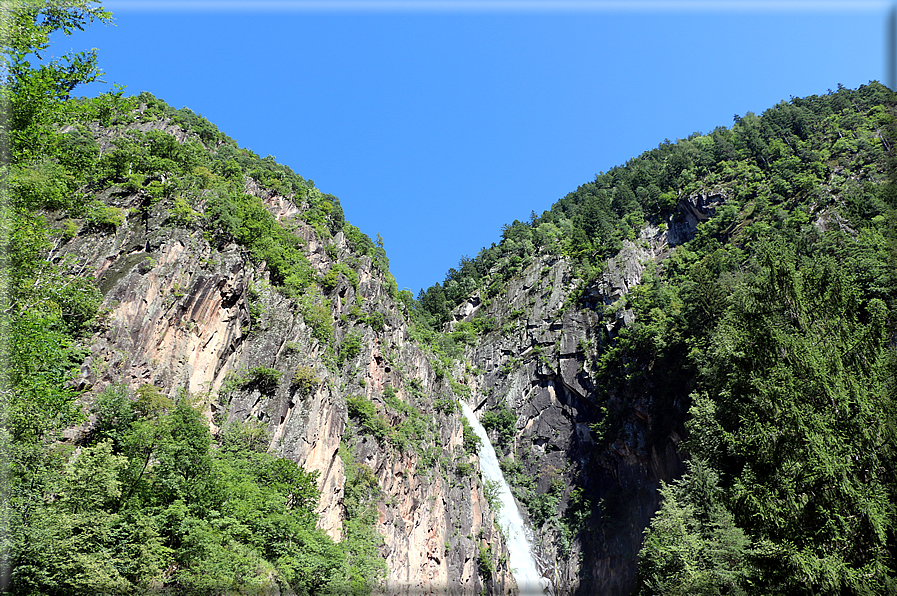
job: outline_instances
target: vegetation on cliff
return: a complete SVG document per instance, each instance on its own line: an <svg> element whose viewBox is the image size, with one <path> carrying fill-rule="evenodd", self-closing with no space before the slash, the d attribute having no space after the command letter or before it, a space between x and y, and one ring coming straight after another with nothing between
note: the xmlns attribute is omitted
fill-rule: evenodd
<svg viewBox="0 0 897 596"><path fill-rule="evenodd" d="M3 488L0 589L19 594L76 594L158 592L193 593L268 593L281 587L298 594L367 594L383 572L369 515L356 521L346 539L336 543L318 528L316 477L290 461L264 453L271 438L259 424L225 425L214 438L195 398L182 389L173 401L152 385L143 385L134 394L115 384L97 397L91 409L91 432L76 445L60 441L62 431L87 420L73 377L85 358L91 334L105 330L102 294L77 256L58 249L80 234L110 234L130 218L145 218L156 203L168 203L171 225L205 229L210 242L242 244L249 259L266 263L277 289L298 301L318 338L332 342L331 316L318 314L323 281L311 270L298 237L284 228L245 187L247 179L289 196L302 196L307 206L302 216L323 238L343 229L359 255L367 254L385 271L387 264L383 250L343 219L339 203L282 165L249 153L190 110L175 111L149 94L127 99L120 90L91 99L73 99L71 90L100 76L95 52L73 53L52 61L40 60L54 32L70 34L96 21L109 22L111 15L91 1L77 0L65 3L15 2L3 5L4 78L2 88L4 179L2 214L2 336ZM94 197L109 187L114 192L139 194L143 204L134 211L109 205ZM246 383L277 383L279 372L257 366ZM180 139L156 126L140 130L139 124L160 122L185 136ZM296 386L309 384L312 376L297 374Z"/></svg>
<svg viewBox="0 0 897 596"><path fill-rule="evenodd" d="M674 143L667 141L621 166L615 167L568 194L539 216L534 211L529 222L516 221L503 227L501 242L481 250L475 258L462 257L457 267L449 269L443 282L431 286L418 297L427 320L437 327L449 320L449 311L478 291L486 299L493 297L538 254L562 255L574 260L583 287L601 275L606 259L616 254L624 240L637 241L646 224L669 226L670 237L676 239L687 214L680 203L694 197L713 197L719 205L702 216L706 221L692 246L735 243L744 250L753 251L752 242L779 228L806 225L811 217L837 208L838 214L882 228L888 201L881 189L886 175L883 165L891 149L885 132L892 119L892 92L875 81L855 91L840 87L836 92L782 102L758 116L752 113L736 118L732 128L719 127L707 135L696 133Z"/></svg>
<svg viewBox="0 0 897 596"><path fill-rule="evenodd" d="M419 321L438 329L454 318L452 310L475 293L485 302L503 299L510 282L538 258L569 258L578 289L568 307L596 312L612 324L584 364L593 378L604 415L590 425L599 451L627 442L629 405L647 398L652 440L661 441L671 433L686 434L682 455L690 460L688 474L662 490L663 505L649 528L639 560L643 593L886 593L895 589L895 453L897 298L897 206L894 183L895 95L874 81L868 85L780 103L759 115L736 116L734 126L662 145L586 183L539 216L503 227L501 242L465 259L419 297ZM661 263L649 265L638 286L616 300L603 293L607 261L627 242L645 245L665 233L665 241L676 246ZM541 501L523 498L533 483L523 475L519 495L537 526L545 519ZM606 519L614 504L606 502L594 510ZM625 311L627 325L615 323Z"/></svg>

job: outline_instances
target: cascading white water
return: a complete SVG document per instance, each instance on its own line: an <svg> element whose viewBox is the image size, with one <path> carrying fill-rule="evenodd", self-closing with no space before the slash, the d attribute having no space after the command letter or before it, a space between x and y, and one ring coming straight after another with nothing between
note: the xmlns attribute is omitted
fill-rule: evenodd
<svg viewBox="0 0 897 596"><path fill-rule="evenodd" d="M503 476L495 451L485 430L479 422L470 406L460 401L462 412L481 441L479 452L480 466L484 479L498 483L498 497L501 502L501 507L498 515L499 525L503 529L510 558L510 565L521 596L542 596L548 592L550 587L549 582L539 574L532 552L532 548L525 531L525 526L509 487Z"/></svg>

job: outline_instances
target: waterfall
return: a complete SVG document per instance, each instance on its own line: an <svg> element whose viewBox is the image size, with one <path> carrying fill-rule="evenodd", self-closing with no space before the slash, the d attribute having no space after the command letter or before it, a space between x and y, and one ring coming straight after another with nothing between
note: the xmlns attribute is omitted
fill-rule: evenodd
<svg viewBox="0 0 897 596"><path fill-rule="evenodd" d="M510 565L521 596L543 596L550 591L550 582L539 574L525 526L509 487L503 476L495 451L485 430L479 422L470 406L462 401L460 405L465 416L476 434L482 440L478 455L483 479L499 483L498 497L501 502L501 507L498 516L499 525L503 530L510 557Z"/></svg>

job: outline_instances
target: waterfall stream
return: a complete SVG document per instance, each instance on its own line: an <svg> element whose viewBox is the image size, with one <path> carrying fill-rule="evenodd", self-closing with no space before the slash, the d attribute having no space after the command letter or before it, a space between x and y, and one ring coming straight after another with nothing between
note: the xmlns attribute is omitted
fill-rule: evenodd
<svg viewBox="0 0 897 596"><path fill-rule="evenodd" d="M521 596L543 596L550 591L549 581L541 576L538 570L524 523L508 485L504 478L494 449L485 430L479 422L470 406L464 402L460 402L463 413L481 442L479 453L480 466L484 481L488 480L499 483L498 497L501 503L501 508L497 515L499 525L503 532L510 557L510 565Z"/></svg>

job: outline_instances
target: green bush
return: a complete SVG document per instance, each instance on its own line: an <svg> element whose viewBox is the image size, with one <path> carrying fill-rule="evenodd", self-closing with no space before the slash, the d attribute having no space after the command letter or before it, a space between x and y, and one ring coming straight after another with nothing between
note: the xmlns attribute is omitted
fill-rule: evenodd
<svg viewBox="0 0 897 596"><path fill-rule="evenodd" d="M456 414L460 409L460 408L456 400L452 397L441 397L443 398L438 398L433 402L434 408L437 412L447 415Z"/></svg>
<svg viewBox="0 0 897 596"><path fill-rule="evenodd" d="M343 504L346 512L342 545L350 556L352 566L346 574L348 583L341 586L334 586L326 593L359 595L370 594L379 579L386 576L386 564L380 553L380 548L383 544L383 537L375 530L378 518L377 504L382 494L376 477L367 465L355 462L351 447L344 442L340 443L339 454L345 465L345 493Z"/></svg>
<svg viewBox="0 0 897 596"><path fill-rule="evenodd" d="M476 327L473 322L461 322L456 325L455 329L452 333L452 338L459 344L471 345L475 344L477 332Z"/></svg>
<svg viewBox="0 0 897 596"><path fill-rule="evenodd" d="M457 396L464 398L469 398L471 394L471 390L469 386L457 382L451 378L449 380L450 387L453 393Z"/></svg>
<svg viewBox="0 0 897 596"><path fill-rule="evenodd" d="M332 291L338 283L340 276L345 277L356 291L358 284L358 274L343 263L335 263L328 272L321 280L322 287L328 292Z"/></svg>
<svg viewBox="0 0 897 596"><path fill-rule="evenodd" d="M463 448L466 454L475 454L478 452L481 445L481 439L478 437L466 418L461 417L463 440Z"/></svg>
<svg viewBox="0 0 897 596"><path fill-rule="evenodd" d="M463 477L470 476L473 472L473 467L467 459L462 458L455 461L455 470L456 474Z"/></svg>
<svg viewBox="0 0 897 596"><path fill-rule="evenodd" d="M354 359L360 354L362 342L362 337L360 333L356 331L353 331L346 336L341 344L340 344L338 352L338 364L341 366L347 361Z"/></svg>
<svg viewBox="0 0 897 596"><path fill-rule="evenodd" d="M40 163L26 166L16 165L9 174L9 181L10 189L16 197L18 202L25 208L34 210L44 208L53 210L77 208L77 203L74 199L75 181L74 177L58 164L51 161L45 161Z"/></svg>
<svg viewBox="0 0 897 596"><path fill-rule="evenodd" d="M254 385L258 387L260 391L267 393L275 390L283 373L272 368L264 367L254 367L249 370L245 386Z"/></svg>
<svg viewBox="0 0 897 596"><path fill-rule="evenodd" d="M523 499L521 499L529 512L535 528L539 528L552 517L559 515L559 505L560 497L563 491L563 483L558 481L553 481L547 493L540 493L533 491L527 491Z"/></svg>
<svg viewBox="0 0 897 596"><path fill-rule="evenodd" d="M199 215L183 197L175 197L173 205L169 212L174 223L179 226L184 227L192 227L198 221Z"/></svg>
<svg viewBox="0 0 897 596"><path fill-rule="evenodd" d="M386 384L383 389L384 402L390 407L398 412L408 414L414 411L409 406L398 397L397 390L390 384Z"/></svg>
<svg viewBox="0 0 897 596"><path fill-rule="evenodd" d="M333 339L333 325L331 311L326 305L315 301L310 296L304 296L301 302L300 309L303 317L312 330L312 336L320 341L328 343Z"/></svg>
<svg viewBox="0 0 897 596"><path fill-rule="evenodd" d="M235 452L244 451L250 451L258 453L265 453L270 439L270 434L259 420L254 418L250 418L242 422L231 422L223 425L217 438L222 450Z"/></svg>
<svg viewBox="0 0 897 596"><path fill-rule="evenodd" d="M77 236L79 230L79 226L76 221L71 219L67 219L63 225L63 238L66 240L70 240Z"/></svg>
<svg viewBox="0 0 897 596"><path fill-rule="evenodd" d="M385 319L383 314L375 311L369 314L362 319L364 323L371 327L375 332L382 332L385 326Z"/></svg>
<svg viewBox="0 0 897 596"><path fill-rule="evenodd" d="M291 386L295 388L299 393L305 394L322 381L316 376L314 368L304 365L299 365L294 372L291 381Z"/></svg>
<svg viewBox="0 0 897 596"><path fill-rule="evenodd" d="M126 218L125 211L120 208L105 205L97 201L87 208L84 219L89 229L101 231L110 231L114 230L125 223Z"/></svg>
<svg viewBox="0 0 897 596"><path fill-rule="evenodd" d="M498 443L502 445L506 445L513 441L516 431L516 416L507 406L503 406L497 409L488 411L484 413L481 419L482 426L488 431L495 430L498 434Z"/></svg>
<svg viewBox="0 0 897 596"><path fill-rule="evenodd" d="M492 546L487 546L480 542L479 548L478 561L478 567L483 578L488 581L492 578L495 572L494 564L492 560L493 556Z"/></svg>
<svg viewBox="0 0 897 596"><path fill-rule="evenodd" d="M225 188L219 188L209 197L205 211L210 237L217 237L224 242L233 240L246 247L253 259L265 262L272 274L271 279L281 292L296 299L314 280L314 273L301 247L301 240L282 226L257 197ZM330 330L321 332L329 338Z"/></svg>
<svg viewBox="0 0 897 596"><path fill-rule="evenodd" d="M497 517L499 515L502 507L502 502L499 497L500 483L496 481L484 480L483 487L484 495L490 507Z"/></svg>
<svg viewBox="0 0 897 596"><path fill-rule="evenodd" d="M472 319L472 322L474 329L477 334L485 334L497 329L498 325L494 317L480 317Z"/></svg>
<svg viewBox="0 0 897 596"><path fill-rule="evenodd" d="M425 445L431 443L434 435L436 431L429 425L427 420L418 412L414 411L403 421L393 429L390 440L397 449L402 452L414 452L422 455L426 450ZM422 466L427 466L423 458L419 461Z"/></svg>
<svg viewBox="0 0 897 596"><path fill-rule="evenodd" d="M380 442L385 441L389 436L390 427L384 418L376 412L374 404L362 396L349 396L347 399L347 408L350 417L357 419L360 426L363 431L373 436Z"/></svg>

